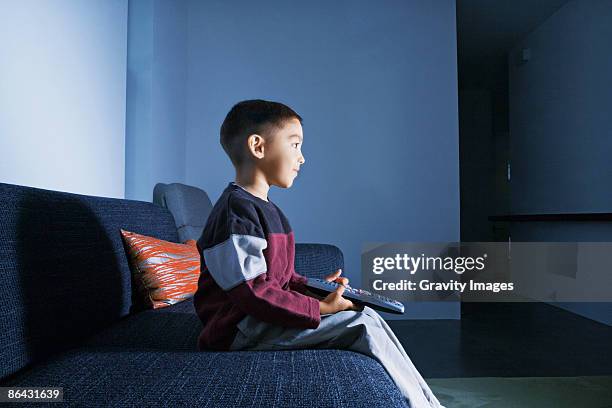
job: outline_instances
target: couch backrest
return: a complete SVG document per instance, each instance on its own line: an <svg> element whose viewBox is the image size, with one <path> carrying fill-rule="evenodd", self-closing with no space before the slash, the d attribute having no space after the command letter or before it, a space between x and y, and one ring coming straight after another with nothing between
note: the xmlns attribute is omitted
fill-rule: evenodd
<svg viewBox="0 0 612 408"><path fill-rule="evenodd" d="M178 240L174 218L168 210L147 202L81 195L0 183L0 379L54 352L71 347L129 313L132 305L131 277L127 258L120 233L120 228L174 242Z"/></svg>

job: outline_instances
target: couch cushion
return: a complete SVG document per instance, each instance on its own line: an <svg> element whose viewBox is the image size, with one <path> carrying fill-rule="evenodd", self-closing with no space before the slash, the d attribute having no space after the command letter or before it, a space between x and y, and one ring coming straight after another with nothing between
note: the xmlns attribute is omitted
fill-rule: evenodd
<svg viewBox="0 0 612 408"><path fill-rule="evenodd" d="M207 193L202 189L180 183L171 183L169 184L159 183L155 185L153 195L153 202L164 208L168 208L173 215L175 220L179 238L182 242L191 239L198 240L203 230L210 212L212 211L213 205Z"/></svg>
<svg viewBox="0 0 612 408"><path fill-rule="evenodd" d="M119 322L88 339L84 346L124 348L150 348L162 350L186 350L197 351L197 340L202 328L201 322L196 314L192 299L188 299L174 305L159 309L143 311L123 318Z"/></svg>
<svg viewBox="0 0 612 408"><path fill-rule="evenodd" d="M130 271L120 232L121 228L173 242L178 240L174 219L169 211L152 203L81 195L0 183L0 300L0 378L12 373L52 352L73 345L129 313L132 304Z"/></svg>
<svg viewBox="0 0 612 408"><path fill-rule="evenodd" d="M354 408L407 407L401 394L384 369L378 362L360 353L340 350L306 350L242 352L207 352L117 351L105 349L77 349L57 356L44 365L40 365L14 378L2 386L52 386L63 387L64 402L80 406L151 406L156 405L230 407L248 406L259 407L349 407Z"/></svg>

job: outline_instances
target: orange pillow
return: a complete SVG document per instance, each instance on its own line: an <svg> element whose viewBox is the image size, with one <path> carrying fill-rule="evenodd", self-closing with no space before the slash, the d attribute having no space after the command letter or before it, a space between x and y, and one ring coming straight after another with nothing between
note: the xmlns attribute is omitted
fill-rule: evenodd
<svg viewBox="0 0 612 408"><path fill-rule="evenodd" d="M200 257L195 240L187 240L184 244L174 243L143 235L121 229L121 233L128 250L133 280L139 297L143 300L146 307L156 309L165 307L175 304L193 296L197 289L200 272Z"/></svg>

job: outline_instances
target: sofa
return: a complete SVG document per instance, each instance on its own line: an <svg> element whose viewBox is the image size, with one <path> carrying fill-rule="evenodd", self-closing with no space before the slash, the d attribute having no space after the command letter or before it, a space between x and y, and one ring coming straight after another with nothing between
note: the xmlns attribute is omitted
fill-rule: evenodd
<svg viewBox="0 0 612 408"><path fill-rule="evenodd" d="M190 299L162 309L139 310L135 308L128 257L120 234L120 228L173 242L180 242L172 213L162 206L149 202L82 195L0 183L0 345L0 387L62 387L64 404L75 406L187 406L228 407L407 407L399 391L381 365L374 359L353 351L330 349L219 352L214 350L198 351L196 344L201 325ZM342 252L334 245L298 244L296 248L296 272L309 277L322 277L343 266Z"/></svg>

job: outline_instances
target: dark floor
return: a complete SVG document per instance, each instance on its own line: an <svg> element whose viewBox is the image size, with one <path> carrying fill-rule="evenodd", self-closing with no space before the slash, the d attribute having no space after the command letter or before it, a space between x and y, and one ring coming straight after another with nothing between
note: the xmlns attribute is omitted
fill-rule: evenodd
<svg viewBox="0 0 612 408"><path fill-rule="evenodd" d="M612 375L612 327L597 322L544 303L463 303L461 320L387 320L390 326L398 337L420 373L427 378L474 377L494 376L500 377Z"/></svg>

